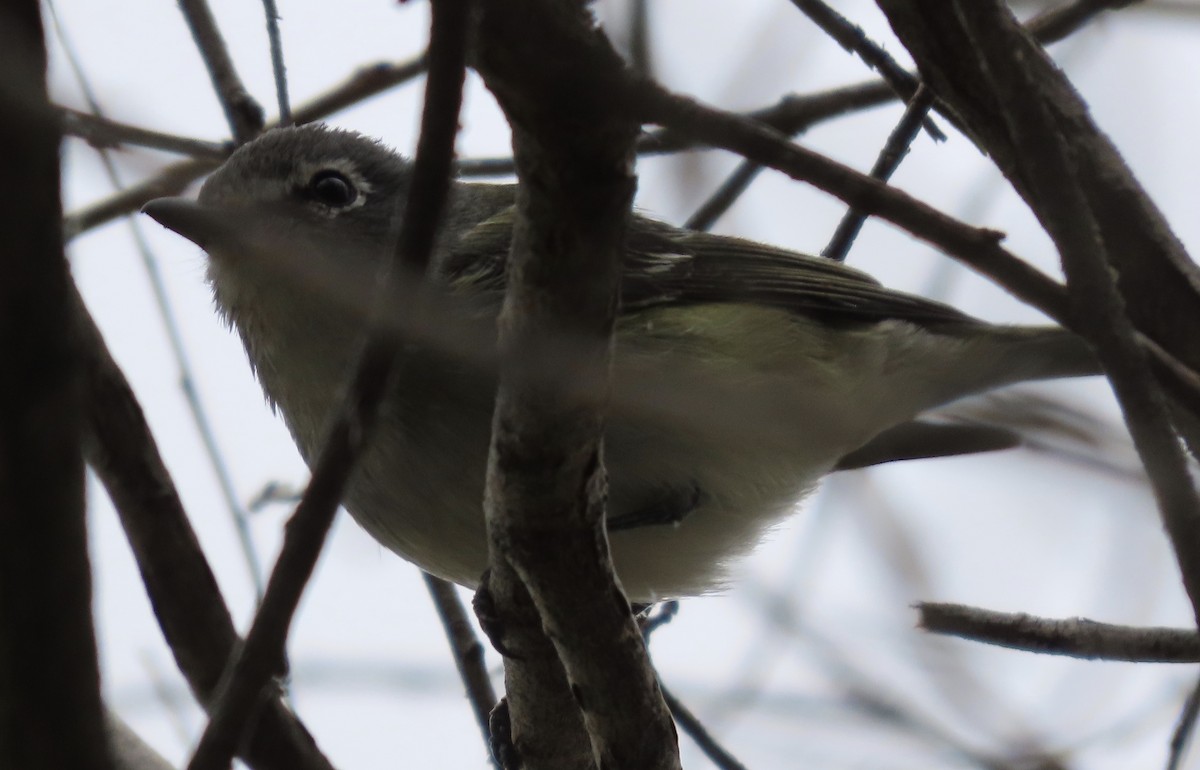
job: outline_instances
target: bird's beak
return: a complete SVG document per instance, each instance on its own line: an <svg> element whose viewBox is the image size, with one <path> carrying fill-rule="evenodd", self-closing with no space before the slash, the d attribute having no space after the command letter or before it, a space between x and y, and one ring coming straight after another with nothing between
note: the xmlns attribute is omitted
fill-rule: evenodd
<svg viewBox="0 0 1200 770"><path fill-rule="evenodd" d="M238 218L228 215L231 213L184 198L174 197L167 197L150 200L140 210L165 227L185 237L207 251L211 251L214 246L231 242L236 232L234 221Z"/></svg>

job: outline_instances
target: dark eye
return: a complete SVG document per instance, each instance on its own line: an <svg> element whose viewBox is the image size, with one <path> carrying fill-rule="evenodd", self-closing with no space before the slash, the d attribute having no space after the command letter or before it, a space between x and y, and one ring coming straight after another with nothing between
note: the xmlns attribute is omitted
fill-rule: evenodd
<svg viewBox="0 0 1200 770"><path fill-rule="evenodd" d="M307 189L313 199L332 208L339 208L347 206L358 198L358 193L354 186L346 176L339 171L326 169L316 172L309 181Z"/></svg>

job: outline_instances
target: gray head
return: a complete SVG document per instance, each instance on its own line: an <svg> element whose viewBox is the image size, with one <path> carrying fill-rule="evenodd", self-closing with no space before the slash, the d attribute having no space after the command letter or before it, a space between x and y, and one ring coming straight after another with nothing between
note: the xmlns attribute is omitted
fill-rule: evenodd
<svg viewBox="0 0 1200 770"><path fill-rule="evenodd" d="M258 314L271 306L323 305L340 293L340 305L359 308L391 248L410 178L410 163L378 142L353 132L310 125L272 130L235 151L205 182L196 201L177 198L153 200L143 210L162 224L201 246L209 255L209 277L219 309L245 333Z"/></svg>
<svg viewBox="0 0 1200 770"><path fill-rule="evenodd" d="M152 200L143 210L164 225L199 244L217 259L228 253L244 253L247 247L266 247L272 240L283 244L300 239L314 245L324 242L347 245L356 241L381 246L387 243L408 187L410 163L381 144L357 133L315 125L275 129L236 150L206 181L195 204L179 199Z"/></svg>

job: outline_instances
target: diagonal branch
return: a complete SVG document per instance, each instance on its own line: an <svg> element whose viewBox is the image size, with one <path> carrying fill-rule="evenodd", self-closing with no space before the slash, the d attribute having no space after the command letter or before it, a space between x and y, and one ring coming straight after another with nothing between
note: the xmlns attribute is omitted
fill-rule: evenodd
<svg viewBox="0 0 1200 770"><path fill-rule="evenodd" d="M442 624L469 701L483 736L485 746L490 745L489 717L497 701L485 663L485 650L472 628L455 586L428 573L423 573L423 577Z"/></svg>
<svg viewBox="0 0 1200 770"><path fill-rule="evenodd" d="M256 136L264 128L264 115L261 107L246 90L235 69L224 39L219 30L207 0L179 0L179 5L202 57L236 143L243 144Z"/></svg>
<svg viewBox="0 0 1200 770"><path fill-rule="evenodd" d="M252 721L269 679L279 673L288 632L306 583L312 574L354 465L370 438L395 359L394 341L373 325L353 379L314 464L310 482L288 525L279 557L245 643L222 680L210 720L188 765L189 770L216 770L227 767L246 725ZM428 261L449 185L465 73L467 0L440 0L433 5L430 66L421 131L410 190L406 198L391 275L421 272ZM383 281L376 302L377 314L383 312L389 281Z"/></svg>
<svg viewBox="0 0 1200 770"><path fill-rule="evenodd" d="M988 150L1034 211L1058 248L1069 285L1075 329L1091 341L1111 380L1135 444L1150 479L1198 624L1200 620L1200 502L1158 384L1150 375L1147 355L1135 332L1134 324L1193 369L1200 361L1192 334L1200 332L1200 273L1113 146L1091 120L1085 105L1058 70L1001 3L976 0L947 12L945 3L879 0L895 28L928 75L927 81L955 103L989 143ZM984 126L983 116L997 122Z"/></svg>
<svg viewBox="0 0 1200 770"><path fill-rule="evenodd" d="M81 344L85 408L84 455L111 497L133 552L157 620L179 668L199 702L208 710L224 668L241 642L213 574L205 558L140 407L126 379L113 360L93 320L76 292L72 298L75 332ZM330 765L296 717L276 698L267 703L239 755L256 770L330 770Z"/></svg>
<svg viewBox="0 0 1200 770"><path fill-rule="evenodd" d="M898 64L882 47L870 39L862 29L851 22L822 0L791 0L793 4L807 16L844 49L856 54L869 67L877 72L902 101L909 102L913 100L920 84L917 78ZM919 122L935 141L944 141L947 137L930 118L922 116Z"/></svg>
<svg viewBox="0 0 1200 770"><path fill-rule="evenodd" d="M153 198L178 194L192 182L216 168L220 159L186 160L167 166L153 177L65 217L63 226L65 239L69 240L84 232L136 211ZM426 58L422 56L406 62L376 64L361 69L344 82L296 109L293 118L301 124L319 120L415 78L426 70Z"/></svg>

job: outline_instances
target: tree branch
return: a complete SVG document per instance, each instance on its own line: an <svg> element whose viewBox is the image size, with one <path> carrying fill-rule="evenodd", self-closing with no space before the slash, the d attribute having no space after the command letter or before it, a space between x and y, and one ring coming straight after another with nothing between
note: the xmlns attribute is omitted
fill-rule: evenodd
<svg viewBox="0 0 1200 770"><path fill-rule="evenodd" d="M188 765L189 770L220 770L228 765L242 732L256 711L269 678L280 673L287 633L304 588L311 576L354 464L369 440L390 376L396 353L392 339L373 324L354 377L314 464L310 482L287 527L281 552L244 645L223 679L209 722ZM428 261L448 190L465 72L466 27L468 15L466 0L440 0L434 3L430 51L430 67L421 132L410 191L407 195L390 276L420 272ZM385 281L375 305L381 312L389 281Z"/></svg>
<svg viewBox="0 0 1200 770"><path fill-rule="evenodd" d="M1196 630L1155 627L1135 627L1097 622L1084 618L1058 619L1043 618L1023 613L1004 613L958 604L923 602L916 605L919 615L918 626L927 631L1025 651L1089 659L1138 662L1177 663L1200 663L1200 635Z"/></svg>
<svg viewBox="0 0 1200 770"><path fill-rule="evenodd" d="M61 233L59 125L46 97L46 58L39 2L10 2L0 9L0 49L6 51L0 109L8 118L0 122L0 166L11 183L0 186L0 361L0 569L0 767L28 770L111 770L114 766L107 744L92 616L92 584L87 546L83 458L81 448L82 410L78 348L70 332L70 282Z"/></svg>
<svg viewBox="0 0 1200 770"><path fill-rule="evenodd" d="M220 163L218 159L184 161L167 166L150 179L121 191L104 200L67 215L63 221L64 237L69 240L84 232L136 211L148 201L154 198L178 194L192 182L215 168ZM300 124L316 121L367 99L391 88L409 81L424 72L427 66L425 56L410 61L396 64L382 63L362 68L346 81L294 110L294 120Z"/></svg>
<svg viewBox="0 0 1200 770"><path fill-rule="evenodd" d="M179 0L179 5L208 71L216 94L224 112L236 143L240 145L255 137L264 128L264 116L262 108L246 90L234 67L226 45L206 0Z"/></svg>
<svg viewBox="0 0 1200 770"><path fill-rule="evenodd" d="M66 135L80 137L97 148L114 148L125 144L146 147L208 160L221 161L229 155L231 148L225 144L167 134L138 127L64 107L59 107L63 130Z"/></svg>
<svg viewBox="0 0 1200 770"><path fill-rule="evenodd" d="M1075 328L1092 342L1111 380L1130 431L1150 479L1198 624L1200 620L1200 503L1158 385L1150 376L1146 357L1130 319L1159 344L1191 365L1200 362L1192 337L1180 338L1180 329L1200 330L1200 274L1112 145L1090 119L1086 107L1057 68L1000 3L975 0L948 13L945 3L880 1L881 6L927 76L989 143L987 148L1034 211L1058 247L1070 290ZM996 124L983 125L985 114Z"/></svg>
<svg viewBox="0 0 1200 770"><path fill-rule="evenodd" d="M635 184L630 172L638 123L613 110L613 99L627 71L597 27L583 3L548 0L516 0L483 6L477 66L511 123L520 185L507 291L500 320L501 369L485 495L492 570L501 619L514 610L507 600L516 593L512 573L528 591L564 669L569 688L585 723L597 767L679 768L676 734L629 605L616 583L604 529L605 479L602 456L603 415L599 407L606 399L621 255ZM542 361L562 333L577 336L578 353L570 358L568 380L577 383L571 395L550 387L519 363ZM561 683L513 682L528 686L532 693L510 686L509 701L518 752L522 732L540 729L526 720L540 690L561 692ZM577 746L572 739L563 749L575 761ZM538 767L563 767L550 755Z"/></svg>
<svg viewBox="0 0 1200 770"><path fill-rule="evenodd" d="M154 613L178 667L199 703L208 711L224 668L241 642L213 574L205 558L137 400L76 291L72 299L75 331L81 345L85 410L84 455L111 497L133 552ZM308 732L277 697L266 704L239 754L250 767L260 770L332 770Z"/></svg>
<svg viewBox="0 0 1200 770"><path fill-rule="evenodd" d="M469 701L483 736L485 746L490 745L489 716L498 702L485 664L484 648L472 629L466 612L453 585L428 573L422 574L442 624Z"/></svg>
<svg viewBox="0 0 1200 770"><path fill-rule="evenodd" d="M902 101L909 102L915 97L920 84L917 78L900 66L882 47L871 40L860 27L854 24L821 0L791 0L793 4L807 16L845 50L856 54L869 67L877 72ZM923 115L918 121L935 141L943 141L947 138L932 120Z"/></svg>

